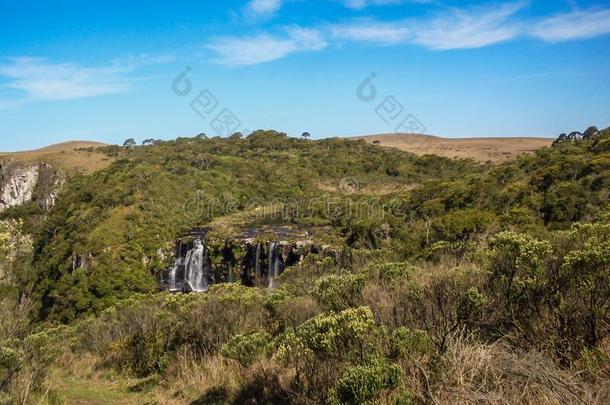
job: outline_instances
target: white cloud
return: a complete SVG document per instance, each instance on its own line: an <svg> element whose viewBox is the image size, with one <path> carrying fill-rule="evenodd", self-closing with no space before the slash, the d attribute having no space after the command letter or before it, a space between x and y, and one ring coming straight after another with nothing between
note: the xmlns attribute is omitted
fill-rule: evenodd
<svg viewBox="0 0 610 405"><path fill-rule="evenodd" d="M467 10L454 10L449 14L436 17L428 21L415 22L415 35L413 42L434 50L460 49L477 48L487 46L512 39L520 35L521 24L511 19L512 16L525 7L526 3L519 2L515 3L508 3L500 6L484 7L479 7Z"/></svg>
<svg viewBox="0 0 610 405"><path fill-rule="evenodd" d="M419 44L431 49L441 50L446 49L463 49L484 47L515 38L520 34L520 25L509 18L526 6L524 2L505 4L504 5L466 10L454 10L452 13L434 18L430 21L424 21L416 25L414 43Z"/></svg>
<svg viewBox="0 0 610 405"><path fill-rule="evenodd" d="M169 62L172 58L167 55L155 55L143 54L141 55L132 55L122 59L117 59L102 67L85 67L72 63L53 63L44 58L36 57L18 57L8 58L5 63L0 64L0 89L6 93L10 92L12 96L8 99L0 100L0 106L17 106L27 102L38 101L64 100L85 98L108 94L123 93L130 90L130 79L126 74L141 66Z"/></svg>
<svg viewBox="0 0 610 405"><path fill-rule="evenodd" d="M84 68L71 63L64 63L54 64L50 63L43 58L20 57L8 59L8 63L0 66L0 75L8 80L5 87L23 92L29 100L35 101L48 100L60 100L90 97L103 94L120 93L128 90L128 84L117 75L120 70L115 66L100 68Z"/></svg>
<svg viewBox="0 0 610 405"><path fill-rule="evenodd" d="M287 29L285 36L275 36L268 34L261 34L250 37L226 37L217 39L206 46L217 54L216 62L227 65L236 66L252 65L271 61L279 59L293 53L304 51L318 51L324 49L327 44L322 34L319 30L295 27Z"/></svg>
<svg viewBox="0 0 610 405"><path fill-rule="evenodd" d="M374 5L383 5L396 4L400 4L404 2L404 0L342 0L341 2L347 7L353 9L363 9L369 6Z"/></svg>
<svg viewBox="0 0 610 405"><path fill-rule="evenodd" d="M517 37L520 33L521 24L512 20L513 15L523 8L525 4L521 2L492 7L464 9L453 9L448 13L425 18L416 18L390 22L382 22L371 20L359 20L345 24L332 26L330 30L333 37L343 40L371 43L377 45L418 44L430 49L439 50L476 48L490 45Z"/></svg>
<svg viewBox="0 0 610 405"><path fill-rule="evenodd" d="M244 9L244 13L251 18L268 18L274 16L281 8L283 4L283 0L250 0L246 5Z"/></svg>
<svg viewBox="0 0 610 405"><path fill-rule="evenodd" d="M485 47L523 37L534 37L550 42L589 38L610 33L610 9L592 9L529 19L517 14L529 4L527 0L520 0L511 2L495 3L466 8L445 8L436 14L393 21L380 21L369 18L352 20L338 24L328 24L316 29L291 29L283 36L264 34L253 36L219 38L207 47L215 52L218 56L216 61L228 65L251 65L276 60L296 52L321 50L327 46L327 41L339 43L347 41L366 43L374 46L417 45L433 50L468 49ZM358 9L373 5L407 3L432 3L434 0L339 0L347 7ZM282 2L266 2L260 11L275 12Z"/></svg>
<svg viewBox="0 0 610 405"><path fill-rule="evenodd" d="M333 37L341 40L345 40L357 42L364 42L379 45L394 45L406 42L410 38L412 37L413 33L406 23L387 22L381 22L370 20L360 20L347 24L331 26L330 30Z"/></svg>
<svg viewBox="0 0 610 405"><path fill-rule="evenodd" d="M543 19L535 24L530 33L533 36L549 42L554 42L589 38L610 33L610 9L592 9L584 11L575 11L563 14L559 14Z"/></svg>

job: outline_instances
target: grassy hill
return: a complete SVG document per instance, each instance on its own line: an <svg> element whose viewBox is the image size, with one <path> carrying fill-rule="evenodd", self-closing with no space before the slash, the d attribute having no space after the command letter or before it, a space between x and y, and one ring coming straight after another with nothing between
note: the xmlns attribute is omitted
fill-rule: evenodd
<svg viewBox="0 0 610 405"><path fill-rule="evenodd" d="M111 163L112 159L105 155L94 150L94 149L107 145L101 142L83 141L71 141L45 147L40 149L30 151L18 152L0 152L0 159L9 159L24 162L42 162L50 164L54 167L68 172L81 171L89 173L105 168Z"/></svg>
<svg viewBox="0 0 610 405"><path fill-rule="evenodd" d="M196 137L131 148L108 146L90 151L110 160L107 168L70 177L52 212L26 235L17 210L0 231L7 277L1 278L0 391L10 401L82 401L120 403L123 397L155 403L470 403L607 403L610 399L610 146L610 130L565 135L552 145L507 162L495 164L414 154L357 140L331 139L316 141L294 139L274 131L259 131L245 138L235 135L227 139ZM215 285L205 294L169 294L156 291L156 273L170 264L176 238L193 228L208 227L217 249L257 233L267 241L306 237L314 248L279 277L273 288L226 283ZM247 254L237 246L236 259Z"/></svg>
<svg viewBox="0 0 610 405"><path fill-rule="evenodd" d="M483 162L489 161L496 162L502 162L514 159L522 154L530 154L542 148L551 146L553 139L546 138L526 137L515 137L505 138L499 137L477 138L445 138L429 135L407 134L381 134L357 137L353 139L363 139L370 143L377 143L382 146L393 147L419 155L433 154L451 158L471 159Z"/></svg>

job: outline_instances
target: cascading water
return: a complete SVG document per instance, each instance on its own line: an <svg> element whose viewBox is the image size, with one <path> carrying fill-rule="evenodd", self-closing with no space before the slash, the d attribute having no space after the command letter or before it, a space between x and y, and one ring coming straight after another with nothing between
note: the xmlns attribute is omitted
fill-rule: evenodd
<svg viewBox="0 0 610 405"><path fill-rule="evenodd" d="M267 274L268 278L268 288L271 289L275 288L275 279L280 275L283 270L283 259L280 251L281 245L277 242L272 242L270 245L268 255L268 270Z"/></svg>
<svg viewBox="0 0 610 405"><path fill-rule="evenodd" d="M207 258L205 245L203 239L195 239L193 249L188 252L185 261L185 274L184 289L190 291L199 292L208 291L208 275L206 259Z"/></svg>
<svg viewBox="0 0 610 405"><path fill-rule="evenodd" d="M178 266L176 263L172 268L169 273L169 290L172 291L178 291L176 280L176 276L178 271Z"/></svg>
<svg viewBox="0 0 610 405"><path fill-rule="evenodd" d="M299 263L302 257L296 244L289 244L277 242L272 242L267 245L259 241L255 242L251 240L244 243L245 251L240 249L240 245L237 245L237 252L245 252L243 256L239 257L235 255L234 241L225 241L223 247L219 250L214 248L214 239L209 246L205 235L201 232L193 232L188 236L176 241L175 256L173 265L158 273L159 288L171 292L206 292L211 284L215 284L218 275L218 282L232 282L237 281L235 277L239 273L242 285L251 286L266 287L272 289L276 287L277 277L283 273L285 267L293 266ZM222 260L217 260L216 253L221 253ZM214 255L214 261L210 260L210 254Z"/></svg>

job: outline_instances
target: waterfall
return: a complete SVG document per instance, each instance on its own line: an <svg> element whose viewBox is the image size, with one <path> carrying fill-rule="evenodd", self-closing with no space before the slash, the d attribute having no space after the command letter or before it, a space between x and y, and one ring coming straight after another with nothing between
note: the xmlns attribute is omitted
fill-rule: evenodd
<svg viewBox="0 0 610 405"><path fill-rule="evenodd" d="M277 242L271 242L269 249L268 256L268 269L267 273L268 279L268 288L271 289L275 288L275 279L280 275L283 270L283 259L280 251L281 245Z"/></svg>
<svg viewBox="0 0 610 405"><path fill-rule="evenodd" d="M207 258L205 245L203 240L199 239L195 239L193 249L188 252L185 261L185 284L184 288L196 292L208 291L208 275L206 259Z"/></svg>
<svg viewBox="0 0 610 405"><path fill-rule="evenodd" d="M183 242L184 241L180 240L176 243L176 249L175 258L180 259L178 258L182 258Z"/></svg>
<svg viewBox="0 0 610 405"><path fill-rule="evenodd" d="M181 292L203 292L208 290L209 286L218 282L240 282L244 285L261 287L274 288L277 278L283 273L284 269L298 264L302 258L297 245L277 242L266 243L249 239L242 244L234 245L234 241L226 240L220 250L214 239L208 241L202 231L192 232L187 236L176 240L174 261L172 265L157 273L159 288L163 290L176 293ZM75 256L72 264L74 268L85 267L85 257ZM217 260L215 255L214 263L210 259L211 249L217 253L221 253L221 259ZM241 256L242 248L245 248L245 255ZM235 245L239 248L236 254Z"/></svg>
<svg viewBox="0 0 610 405"><path fill-rule="evenodd" d="M175 292L176 288L176 275L178 268L177 264L176 266L175 264L170 271L169 274L169 287L170 291L174 290Z"/></svg>

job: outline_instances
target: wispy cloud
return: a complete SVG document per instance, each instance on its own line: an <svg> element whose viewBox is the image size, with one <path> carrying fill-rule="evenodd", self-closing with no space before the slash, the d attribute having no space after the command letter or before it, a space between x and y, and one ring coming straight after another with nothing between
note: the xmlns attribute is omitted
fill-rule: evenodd
<svg viewBox="0 0 610 405"><path fill-rule="evenodd" d="M432 17L388 22L383 22L372 20L359 20L339 25L332 26L330 30L333 37L342 40L371 43L377 45L418 44L430 49L438 50L474 48L487 46L514 38L519 35L521 24L510 18L524 7L524 2L505 4L498 7L479 7L468 9L455 9Z"/></svg>
<svg viewBox="0 0 610 405"><path fill-rule="evenodd" d="M96 67L84 67L74 63L54 63L40 57L18 57L8 58L0 67L0 87L5 93L11 91L11 98L0 100L0 107L8 108L17 106L27 102L77 99L109 94L123 93L129 91L131 78L126 75L141 66L168 62L172 59L168 55L152 55L144 54L128 56L122 59L115 59L106 66Z"/></svg>
<svg viewBox="0 0 610 405"><path fill-rule="evenodd" d="M105 94L120 93L127 91L129 86L126 80L118 75L122 71L115 66L99 68L84 68L72 63L65 63L53 64L42 58L19 57L10 58L6 64L0 65L0 76L6 77L7 81L4 87L9 89L16 90L25 98L30 101L40 101L73 99L89 97Z"/></svg>
<svg viewBox="0 0 610 405"><path fill-rule="evenodd" d="M556 15L543 19L536 23L534 28L529 32L533 36L549 42L556 42L570 40L590 38L610 33L610 9L589 9L591 10L577 11Z"/></svg>
<svg viewBox="0 0 610 405"><path fill-rule="evenodd" d="M369 6L376 5L400 4L405 2L405 0L340 0L346 7L354 9L363 9Z"/></svg>
<svg viewBox="0 0 610 405"><path fill-rule="evenodd" d="M363 19L344 24L331 26L330 31L332 36L336 39L358 42L362 42L385 46L386 45L394 45L407 42L413 35L413 31L406 22L382 22L371 20L361 20Z"/></svg>
<svg viewBox="0 0 610 405"><path fill-rule="evenodd" d="M446 15L436 17L429 21L422 21L414 24L416 28L413 42L434 50L460 49L477 48L487 46L512 39L520 35L522 24L510 18L527 5L523 1L496 6L479 7L466 10L457 9Z"/></svg>
<svg viewBox="0 0 610 405"><path fill-rule="evenodd" d="M206 46L217 54L216 62L227 65L236 66L252 65L271 61L279 59L293 53L304 51L318 51L324 49L327 44L321 32L315 29L308 29L297 27L292 27L287 29L285 35L281 36L264 33L249 37L230 37L218 38Z"/></svg>
<svg viewBox="0 0 610 405"><path fill-rule="evenodd" d="M250 0L244 8L244 13L247 17L255 19L263 19L272 17L280 10L283 5L283 0Z"/></svg>

